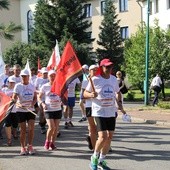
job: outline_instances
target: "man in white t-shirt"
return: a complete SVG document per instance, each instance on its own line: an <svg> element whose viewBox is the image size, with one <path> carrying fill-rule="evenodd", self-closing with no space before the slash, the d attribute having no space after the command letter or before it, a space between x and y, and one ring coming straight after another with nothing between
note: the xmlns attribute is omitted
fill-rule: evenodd
<svg viewBox="0 0 170 170"><path fill-rule="evenodd" d="M75 107L75 98L76 100L75 92L75 88L77 83L80 87L80 83L81 84L79 79L77 78L73 80L68 86L67 93L68 91L68 100L67 105L64 105L63 114L64 112L65 125L65 129L68 129L69 126L73 127L74 126L72 122L73 110L74 105Z"/></svg>
<svg viewBox="0 0 170 170"><path fill-rule="evenodd" d="M121 96L119 86L116 77L111 75L111 72L113 67L113 63L108 59L103 59L100 63L100 74L97 76L92 77L92 81L89 81L89 82L84 93L84 97L87 98L91 98L92 100L92 115L94 118L97 126L98 136L95 147L93 155L91 157L91 161L90 165L91 169L98 169L96 168L105 169L110 169L106 164L105 159L106 155L108 152L110 148L111 141L114 133L116 122L117 111L117 107L115 105L116 95L117 93L117 97L118 101L121 101ZM122 110L121 102L119 106Z"/></svg>
<svg viewBox="0 0 170 170"><path fill-rule="evenodd" d="M4 73L0 74L0 89L6 86L7 87L5 84L5 81L9 76L10 65L8 64L6 64L4 68L5 68L5 69Z"/></svg>
<svg viewBox="0 0 170 170"><path fill-rule="evenodd" d="M154 106L157 105L158 101L158 96L161 91L161 88L162 82L160 77L158 73L153 79L151 83L151 87L154 91L154 97L152 105Z"/></svg>

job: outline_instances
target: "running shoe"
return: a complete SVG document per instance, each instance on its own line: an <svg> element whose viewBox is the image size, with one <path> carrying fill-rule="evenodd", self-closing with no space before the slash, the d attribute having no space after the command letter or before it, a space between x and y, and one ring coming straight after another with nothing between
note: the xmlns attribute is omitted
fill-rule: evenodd
<svg viewBox="0 0 170 170"><path fill-rule="evenodd" d="M111 170L107 165L106 161L101 161L103 162L99 162L98 167L99 170Z"/></svg>
<svg viewBox="0 0 170 170"><path fill-rule="evenodd" d="M67 129L68 129L68 125L69 127L68 122L65 122L64 128Z"/></svg>
<svg viewBox="0 0 170 170"><path fill-rule="evenodd" d="M82 122L87 120L87 118L86 117L82 117L78 122Z"/></svg>
<svg viewBox="0 0 170 170"><path fill-rule="evenodd" d="M29 145L27 149L27 150L30 155L34 155L35 154L35 150L33 149L32 145Z"/></svg>
<svg viewBox="0 0 170 170"><path fill-rule="evenodd" d="M45 150L49 150L50 142L48 141L46 141L44 147Z"/></svg>
<svg viewBox="0 0 170 170"><path fill-rule="evenodd" d="M21 148L20 156L21 155L22 156L27 155L27 150L25 148Z"/></svg>
<svg viewBox="0 0 170 170"><path fill-rule="evenodd" d="M70 121L69 120L68 124L70 127L74 127L73 123Z"/></svg>
<svg viewBox="0 0 170 170"><path fill-rule="evenodd" d="M88 143L88 148L91 150L93 150L93 146L92 145L90 136L87 136L86 140Z"/></svg>
<svg viewBox="0 0 170 170"><path fill-rule="evenodd" d="M91 156L91 161L89 167L90 165L91 170L98 170L98 158L94 158L94 156Z"/></svg>
<svg viewBox="0 0 170 170"><path fill-rule="evenodd" d="M51 142L50 145L51 150L56 150L57 147L54 145L55 144Z"/></svg>
<svg viewBox="0 0 170 170"><path fill-rule="evenodd" d="M126 114L123 114L122 116L122 120L126 122L131 122L131 119L130 115Z"/></svg>

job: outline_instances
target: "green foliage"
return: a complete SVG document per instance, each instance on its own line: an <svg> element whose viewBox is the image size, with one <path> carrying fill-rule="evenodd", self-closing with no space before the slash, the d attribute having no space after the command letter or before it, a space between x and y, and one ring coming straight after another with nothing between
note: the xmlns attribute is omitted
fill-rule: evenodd
<svg viewBox="0 0 170 170"><path fill-rule="evenodd" d="M130 101L134 101L135 97L135 93L133 91L129 91L126 96L126 100Z"/></svg>
<svg viewBox="0 0 170 170"><path fill-rule="evenodd" d="M158 105L160 108L166 109L170 109L170 103L168 102L159 102Z"/></svg>
<svg viewBox="0 0 170 170"><path fill-rule="evenodd" d="M60 51L63 51L64 46L65 46L67 41L70 40L73 44L74 47L77 53L77 55L80 60L82 64L90 60L89 53L90 55L90 50L89 45L91 45L92 40L89 36L88 28L92 25L86 19L85 21L85 17L82 13L83 9L82 3L86 1L84 0L56 0L50 1L54 4L53 5L49 5L46 0L39 0L37 5L36 8L35 19L34 30L31 36L31 41L37 45L42 44L42 46L49 49L50 51L53 47L54 49L56 39L58 40L59 44ZM74 45L75 43L76 45L75 47Z"/></svg>
<svg viewBox="0 0 170 170"><path fill-rule="evenodd" d="M115 68L122 60L123 49L122 46L122 39L120 33L120 28L119 24L120 20L117 19L116 9L114 5L112 0L107 0L106 2L104 16L104 20L103 18L100 28L99 26L100 31L101 31L99 35L99 39L97 42L98 45L102 47L101 48L97 48L96 52L99 59L108 58L109 58L114 62Z"/></svg>
<svg viewBox="0 0 170 170"><path fill-rule="evenodd" d="M14 38L14 34L24 29L23 28L21 25L16 25L15 23L11 22L10 21L9 25L6 26L2 23L0 23L0 36L6 38L4 39L13 40Z"/></svg>
<svg viewBox="0 0 170 170"><path fill-rule="evenodd" d="M41 65L46 67L49 60L51 53L51 51L49 51L40 46L37 46L29 44L18 42L19 43L15 43L11 48L6 50L3 56L4 56L4 61L5 63L9 63L11 65L17 64L21 65L22 68L26 66L25 65L28 58L29 60L31 68L32 67L38 68L37 67L38 56L40 59Z"/></svg>
<svg viewBox="0 0 170 170"><path fill-rule="evenodd" d="M5 9L9 10L9 4L10 6L9 0L0 0L0 10Z"/></svg>
<svg viewBox="0 0 170 170"><path fill-rule="evenodd" d="M126 73L128 77L128 81L132 84L132 86L138 87L142 92L143 90L143 85L145 77L145 47L146 31L146 27L145 25L143 30L140 26L137 32L129 39L125 42L125 51L124 49L125 64L123 68ZM150 38L149 45L150 43L149 52L149 76L150 82L153 77L154 77L156 73L160 73L162 77L163 76L164 80L168 80L170 77L169 73L170 65L170 33L162 30L160 28L158 25L158 22L155 22L155 26L154 27L150 27L149 36L150 34Z"/></svg>

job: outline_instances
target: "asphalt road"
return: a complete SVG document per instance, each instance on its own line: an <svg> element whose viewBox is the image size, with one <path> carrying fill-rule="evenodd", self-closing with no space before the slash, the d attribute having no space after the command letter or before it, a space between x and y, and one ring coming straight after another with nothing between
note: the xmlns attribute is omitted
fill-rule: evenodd
<svg viewBox="0 0 170 170"><path fill-rule="evenodd" d="M63 126L64 122L62 120L60 125L61 136L56 140L57 147L57 151L45 151L43 146L45 139L45 135L40 134L40 128L36 122L34 143L36 151L36 155L32 156L19 156L19 149L20 151L19 141L14 141L13 146L9 147L5 145L7 139L0 140L0 170L44 170L89 170L89 162L92 152L88 150L87 143L85 139L87 132L87 122L77 123L81 116L79 108L76 106L73 120L75 127L65 130ZM147 169L158 170L162 169L165 170L170 170L170 130L165 127L158 127L158 126L140 123L127 123L123 122L119 117L117 121L117 126L115 136L112 142L112 146L113 152L108 154L107 159L108 165L114 170L149 170Z"/></svg>

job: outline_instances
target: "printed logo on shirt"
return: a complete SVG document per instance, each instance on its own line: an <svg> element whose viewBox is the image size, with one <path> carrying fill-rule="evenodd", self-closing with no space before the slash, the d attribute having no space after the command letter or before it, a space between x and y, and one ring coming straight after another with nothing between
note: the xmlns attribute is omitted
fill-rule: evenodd
<svg viewBox="0 0 170 170"><path fill-rule="evenodd" d="M113 87L110 85L105 85L104 87L103 85L102 92L102 96L105 98L113 98L114 94L113 96Z"/></svg>

